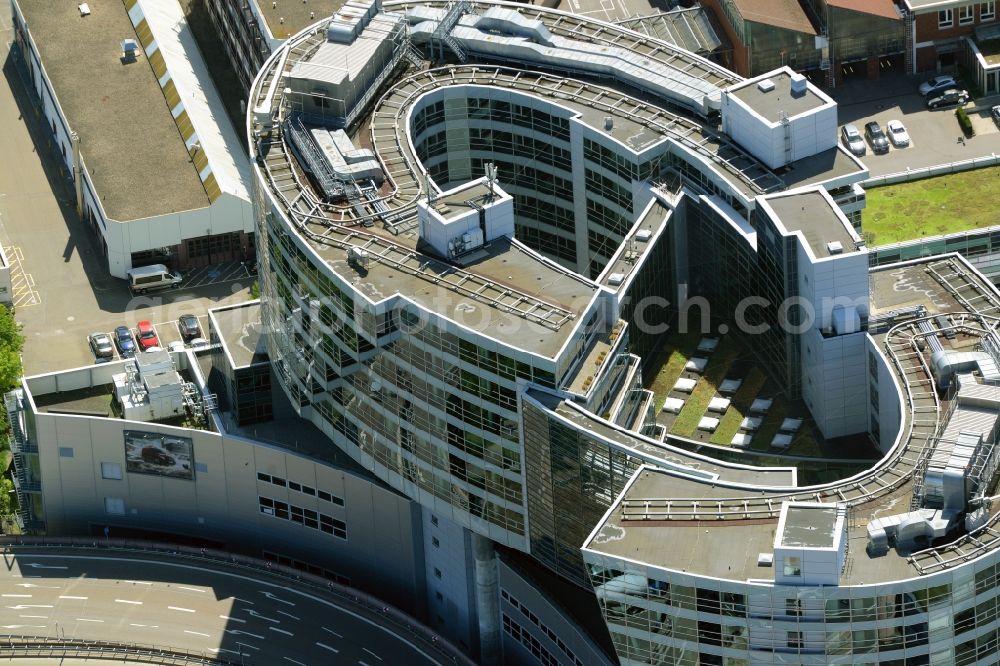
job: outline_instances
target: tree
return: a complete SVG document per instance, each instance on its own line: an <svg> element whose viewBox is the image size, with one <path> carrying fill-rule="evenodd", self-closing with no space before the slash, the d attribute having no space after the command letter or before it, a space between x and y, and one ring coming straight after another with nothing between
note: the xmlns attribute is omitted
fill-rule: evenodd
<svg viewBox="0 0 1000 666"><path fill-rule="evenodd" d="M12 311L6 308L0 308L0 348L11 349L19 353L23 346L24 338L21 332L21 326L16 320Z"/></svg>

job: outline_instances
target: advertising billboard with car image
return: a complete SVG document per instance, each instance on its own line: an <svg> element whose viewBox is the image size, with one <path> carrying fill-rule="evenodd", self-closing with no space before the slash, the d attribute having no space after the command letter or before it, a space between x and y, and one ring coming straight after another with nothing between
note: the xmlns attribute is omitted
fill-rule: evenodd
<svg viewBox="0 0 1000 666"><path fill-rule="evenodd" d="M189 438L160 433L130 430L125 430L124 434L126 461L126 470L131 473L150 474L190 480L194 479L193 458L193 441Z"/></svg>

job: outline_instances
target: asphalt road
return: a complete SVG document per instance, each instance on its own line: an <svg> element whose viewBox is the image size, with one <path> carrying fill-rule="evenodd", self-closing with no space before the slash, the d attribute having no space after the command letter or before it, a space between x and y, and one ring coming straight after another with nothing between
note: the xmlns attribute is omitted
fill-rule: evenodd
<svg viewBox="0 0 1000 666"><path fill-rule="evenodd" d="M439 663L405 638L399 637L361 609L346 608L285 582L262 581L241 573L195 563L161 561L145 556L62 555L18 553L5 555L0 578L0 634L43 636L140 643L174 647L225 657L248 665L275 666L346 664L377 666L392 664L418 665Z"/></svg>

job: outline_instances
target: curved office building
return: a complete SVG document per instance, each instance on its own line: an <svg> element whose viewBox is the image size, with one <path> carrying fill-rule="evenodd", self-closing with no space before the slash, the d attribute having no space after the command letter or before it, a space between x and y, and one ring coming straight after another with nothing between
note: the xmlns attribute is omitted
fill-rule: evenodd
<svg viewBox="0 0 1000 666"><path fill-rule="evenodd" d="M291 37L268 59L251 88L248 136L252 148L264 326L274 375L299 411L360 464L400 492L472 532L477 567L487 568L493 542L528 554L572 583L595 591L621 663L943 663L996 649L993 610L980 609L993 589L990 556L974 550L989 541L993 422L986 424L993 387L981 381L992 354L997 295L959 258L869 273L867 252L854 227L864 203L864 165L837 146L837 104L787 67L748 81L682 49L625 28L553 10L504 2L392 2L383 6L351 0L341 11ZM752 344L768 373L806 407L823 438L865 434L886 456L867 473L827 486L800 487L796 466L756 466L753 456L677 438L656 427L642 376L663 333L683 315L685 297L711 304L711 327L740 322L754 329ZM495 600L478 590L480 627ZM814 305L811 313L782 305L795 298Z"/></svg>

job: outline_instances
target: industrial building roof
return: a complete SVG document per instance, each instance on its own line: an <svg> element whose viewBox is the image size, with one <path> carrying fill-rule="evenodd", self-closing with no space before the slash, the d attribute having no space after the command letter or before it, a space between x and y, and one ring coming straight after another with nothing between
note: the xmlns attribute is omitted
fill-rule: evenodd
<svg viewBox="0 0 1000 666"><path fill-rule="evenodd" d="M902 20L901 14L893 0L827 0L827 4L832 7L849 10L895 20Z"/></svg>
<svg viewBox="0 0 1000 666"><path fill-rule="evenodd" d="M159 84L151 61L140 51L137 62L124 63L120 42L138 37L123 2L91 3L91 14L82 17L75 2L52 2L48 0L18 0L43 66L69 124L80 137L81 154L108 218L125 221L208 206L210 200L180 136Z"/></svg>
<svg viewBox="0 0 1000 666"><path fill-rule="evenodd" d="M744 20L763 24L813 35L818 33L800 3L796 0L732 0Z"/></svg>
<svg viewBox="0 0 1000 666"><path fill-rule="evenodd" d="M703 7L698 6L690 8L677 10L621 20L618 24L676 45L692 52L705 55L713 52L723 44L711 24L710 20Z"/></svg>
<svg viewBox="0 0 1000 666"><path fill-rule="evenodd" d="M260 301L254 301L210 310L209 315L211 322L231 360L232 366L238 368L260 363L266 362L268 357L260 319Z"/></svg>

